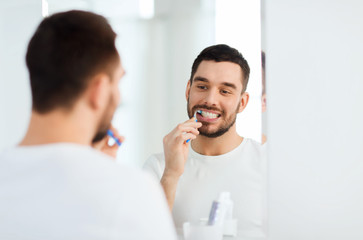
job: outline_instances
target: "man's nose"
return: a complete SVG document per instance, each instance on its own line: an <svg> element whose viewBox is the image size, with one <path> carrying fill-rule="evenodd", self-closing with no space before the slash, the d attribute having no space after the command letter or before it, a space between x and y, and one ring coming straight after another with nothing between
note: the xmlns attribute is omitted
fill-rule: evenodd
<svg viewBox="0 0 363 240"><path fill-rule="evenodd" d="M216 90L211 89L211 90L206 93L204 100L206 105L217 105L218 94L217 94Z"/></svg>

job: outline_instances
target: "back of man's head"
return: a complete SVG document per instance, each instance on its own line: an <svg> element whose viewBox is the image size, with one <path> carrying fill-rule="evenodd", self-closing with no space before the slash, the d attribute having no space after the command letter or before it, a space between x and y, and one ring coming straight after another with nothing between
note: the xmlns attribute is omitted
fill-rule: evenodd
<svg viewBox="0 0 363 240"><path fill-rule="evenodd" d="M214 45L206 48L200 53L194 61L192 68L190 80L192 82L194 76L201 62L205 60L205 61L226 62L230 62L238 64L241 68L243 76L241 76L243 80L242 85L243 85L242 94L246 90L249 78L250 70L248 63L239 51L225 44L217 44L219 45Z"/></svg>
<svg viewBox="0 0 363 240"><path fill-rule="evenodd" d="M119 60L119 56L115 46L115 41L116 35L105 18L99 15L93 13L81 11L70 11L68 12L58 13L44 19L39 25L28 46L26 57L26 61L29 72L31 85L33 105L32 104L33 111L40 113L46 113L58 108L71 109L74 103L87 87L91 77L98 73L102 72L108 74L112 80L111 73L116 67Z"/></svg>

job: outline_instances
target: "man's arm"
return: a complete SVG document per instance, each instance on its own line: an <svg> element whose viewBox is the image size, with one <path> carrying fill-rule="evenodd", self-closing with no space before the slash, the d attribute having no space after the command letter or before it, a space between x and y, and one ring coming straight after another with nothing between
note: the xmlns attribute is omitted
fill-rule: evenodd
<svg viewBox="0 0 363 240"><path fill-rule="evenodd" d="M161 184L165 194L166 198L170 211L172 211L174 202L175 201L175 197L177 185L180 177L167 174L164 173L160 181Z"/></svg>
<svg viewBox="0 0 363 240"><path fill-rule="evenodd" d="M167 200L170 210L172 210L174 202L177 185L180 178L184 171L184 166L188 156L188 151L190 142L185 142L189 139L195 139L199 132L197 129L203 125L199 122L195 122L194 118L180 124L167 135L164 137L163 141L165 160L165 169L162 177L160 181L166 196Z"/></svg>

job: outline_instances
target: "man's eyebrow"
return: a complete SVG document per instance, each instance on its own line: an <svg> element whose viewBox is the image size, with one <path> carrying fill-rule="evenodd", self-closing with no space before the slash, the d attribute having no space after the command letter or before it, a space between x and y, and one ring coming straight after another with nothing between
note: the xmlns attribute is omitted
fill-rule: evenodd
<svg viewBox="0 0 363 240"><path fill-rule="evenodd" d="M193 81L196 81L194 82L198 81L205 82L209 82L208 79L203 77L198 76L196 77L195 77Z"/></svg>
<svg viewBox="0 0 363 240"><path fill-rule="evenodd" d="M236 85L232 83L226 82L221 83L225 86L235 89L237 89Z"/></svg>
<svg viewBox="0 0 363 240"><path fill-rule="evenodd" d="M198 81L203 82L209 83L209 80L208 79L203 77L198 76L196 77L195 77L193 81L196 82ZM237 89L237 86L235 84L228 82L224 82L221 84L227 87L229 87L233 89Z"/></svg>

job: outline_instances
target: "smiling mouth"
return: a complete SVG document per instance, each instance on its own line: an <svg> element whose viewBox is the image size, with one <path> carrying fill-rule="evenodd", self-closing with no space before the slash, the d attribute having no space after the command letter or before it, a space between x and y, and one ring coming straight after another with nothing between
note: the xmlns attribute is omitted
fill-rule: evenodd
<svg viewBox="0 0 363 240"><path fill-rule="evenodd" d="M197 115L199 115L206 119L215 119L221 116L220 114L214 113L208 111L202 110L198 110L197 113Z"/></svg>

